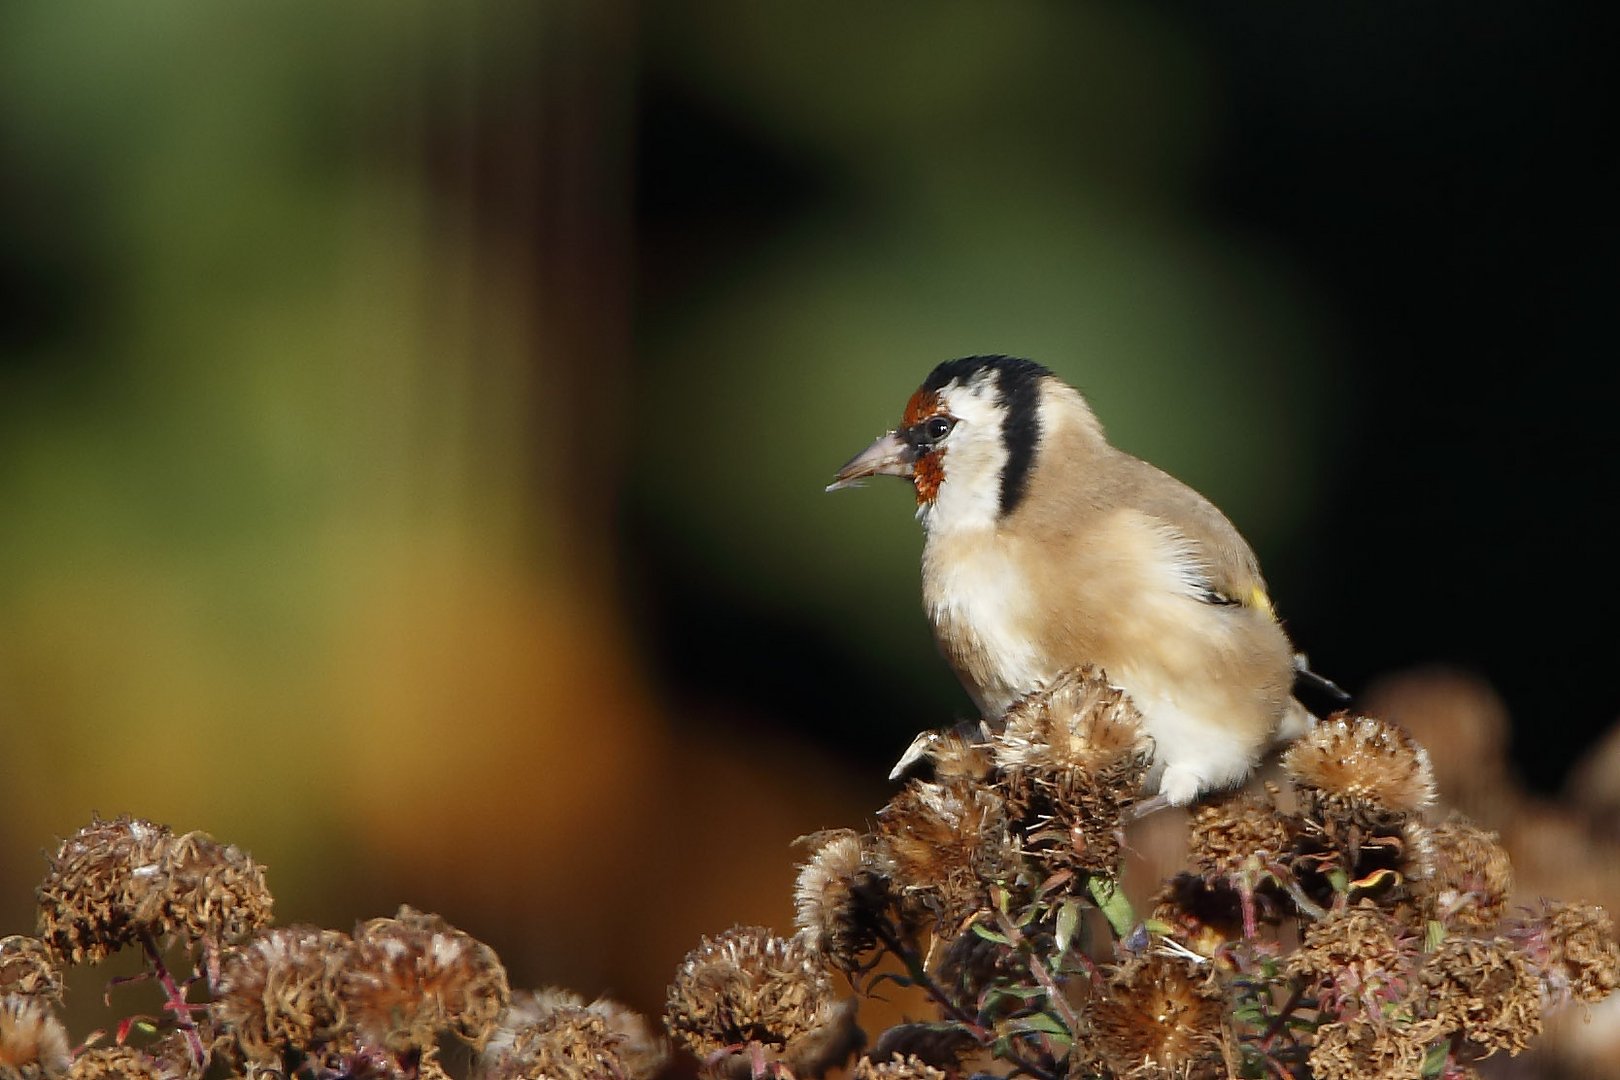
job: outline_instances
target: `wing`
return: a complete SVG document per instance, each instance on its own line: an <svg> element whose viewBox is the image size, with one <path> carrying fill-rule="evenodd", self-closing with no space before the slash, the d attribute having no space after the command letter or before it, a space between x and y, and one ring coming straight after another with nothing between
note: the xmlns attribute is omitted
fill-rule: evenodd
<svg viewBox="0 0 1620 1080"><path fill-rule="evenodd" d="M1178 566L1188 584L1188 590L1198 599L1211 605L1255 608L1276 617L1255 554L1229 520L1202 495L1147 463L1133 459L1139 475L1135 488L1134 508L1156 521L1178 557ZM1149 470L1154 475L1152 483L1143 483Z"/></svg>

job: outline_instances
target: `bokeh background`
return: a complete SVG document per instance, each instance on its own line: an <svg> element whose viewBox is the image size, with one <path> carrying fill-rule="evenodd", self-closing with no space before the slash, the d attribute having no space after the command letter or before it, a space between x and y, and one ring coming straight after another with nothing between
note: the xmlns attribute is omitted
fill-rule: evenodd
<svg viewBox="0 0 1620 1080"><path fill-rule="evenodd" d="M0 932L28 930L42 851L99 813L134 813L239 843L268 864L281 918L342 926L406 902L439 912L498 947L520 985L559 982L656 1010L665 980L696 936L744 920L787 926L795 835L859 821L888 796L883 774L914 731L967 716L968 704L934 650L917 602L917 532L901 485L826 497L830 471L887 425L935 361L986 350L1034 356L1088 392L1116 442L1183 477L1223 506L1259 550L1280 609L1317 666L1434 737L1449 796L1504 828L1541 814L1581 843L1614 828L1620 760L1589 764L1620 710L1615 547L1620 450L1611 400L1620 251L1612 141L1614 12L1598 4L1472 4L492 3L60 4L37 0L0 6Z"/></svg>

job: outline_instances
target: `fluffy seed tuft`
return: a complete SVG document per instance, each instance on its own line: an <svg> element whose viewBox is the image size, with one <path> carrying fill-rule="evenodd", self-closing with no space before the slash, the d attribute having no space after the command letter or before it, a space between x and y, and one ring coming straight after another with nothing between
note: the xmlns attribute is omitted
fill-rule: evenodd
<svg viewBox="0 0 1620 1080"><path fill-rule="evenodd" d="M1282 766L1304 795L1308 815L1361 823L1377 828L1416 814L1432 804L1437 794L1428 752L1398 726L1376 718L1341 713L1313 728L1283 754Z"/></svg>
<svg viewBox="0 0 1620 1080"><path fill-rule="evenodd" d="M0 1078L7 1080L52 1080L65 1074L72 1063L66 1031L41 997L12 994L0 998Z"/></svg>
<svg viewBox="0 0 1620 1080"><path fill-rule="evenodd" d="M62 977L47 945L38 938L22 935L12 935L0 939L0 995L18 994L41 997L60 1004L62 992Z"/></svg>
<svg viewBox="0 0 1620 1080"><path fill-rule="evenodd" d="M817 846L811 857L800 869L795 888L795 922L806 943L821 952L830 964L846 972L860 969L863 957L877 946L876 929L887 916L890 880L888 870L872 841L850 830L837 830L810 838Z"/></svg>

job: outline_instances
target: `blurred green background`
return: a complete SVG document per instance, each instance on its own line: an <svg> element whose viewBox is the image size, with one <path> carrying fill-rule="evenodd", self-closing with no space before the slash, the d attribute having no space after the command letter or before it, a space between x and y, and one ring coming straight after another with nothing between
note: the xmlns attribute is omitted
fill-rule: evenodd
<svg viewBox="0 0 1620 1080"><path fill-rule="evenodd" d="M1596 6L1181 4L298 3L9 4L0 8L0 809L0 931L27 931L40 852L99 813L131 812L242 844L268 864L281 918L342 926L408 902L440 913L497 946L521 986L557 981L654 1009L683 950L736 920L788 924L793 836L858 820L887 797L882 775L915 730L967 715L968 703L935 653L917 602L918 536L903 487L825 497L830 471L891 422L937 360L991 350L1039 358L1088 392L1115 441L1191 482L1223 507L1261 552L1281 611L1318 666L1353 687L1418 661L1449 661L1486 676L1507 696L1520 771L1548 789L1617 713L1614 555L1617 439L1604 379L1614 360L1615 174L1603 128L1615 82Z"/></svg>

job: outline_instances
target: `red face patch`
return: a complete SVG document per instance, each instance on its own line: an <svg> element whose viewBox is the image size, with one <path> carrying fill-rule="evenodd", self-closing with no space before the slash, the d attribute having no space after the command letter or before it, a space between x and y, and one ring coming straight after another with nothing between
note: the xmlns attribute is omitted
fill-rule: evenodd
<svg viewBox="0 0 1620 1080"><path fill-rule="evenodd" d="M913 479L918 505L922 506L933 501L944 478L943 450L935 450L921 456L914 465Z"/></svg>
<svg viewBox="0 0 1620 1080"><path fill-rule="evenodd" d="M918 505L924 505L933 501L944 478L943 451L936 449L919 456L914 466L913 479ZM939 395L934 391L919 388L909 399L902 417L902 428L916 427L932 417L944 413Z"/></svg>
<svg viewBox="0 0 1620 1080"><path fill-rule="evenodd" d="M940 411L940 399L936 392L919 388L908 401L901 422L901 427L913 427Z"/></svg>

